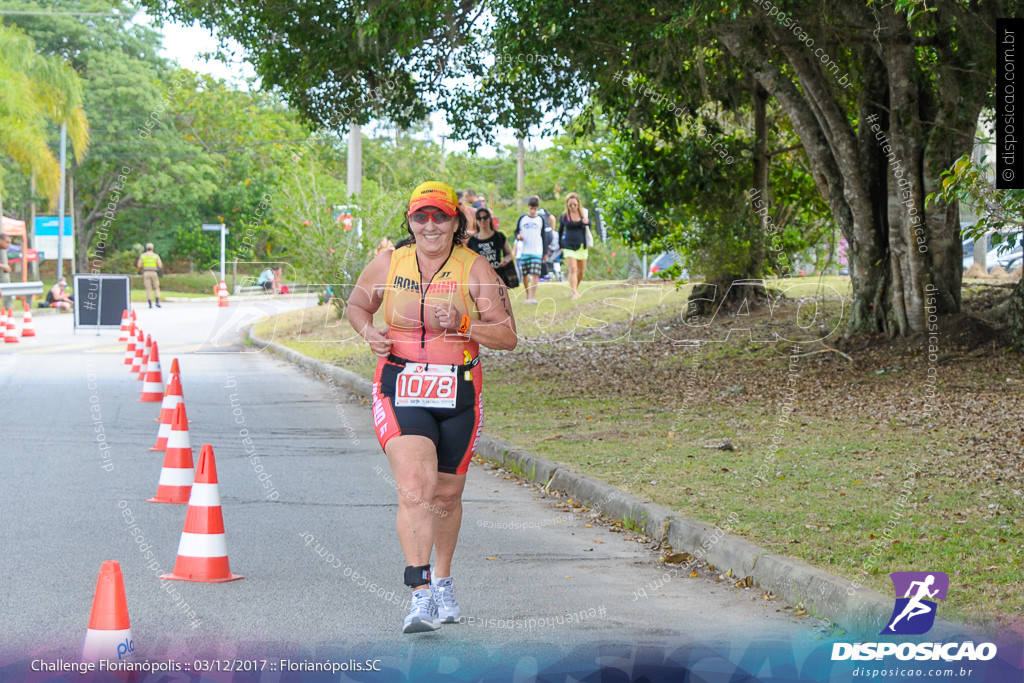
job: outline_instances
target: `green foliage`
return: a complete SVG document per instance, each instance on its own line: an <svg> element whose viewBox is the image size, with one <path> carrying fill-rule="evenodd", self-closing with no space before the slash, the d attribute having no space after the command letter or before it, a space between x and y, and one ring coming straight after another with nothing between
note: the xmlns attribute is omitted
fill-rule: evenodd
<svg viewBox="0 0 1024 683"><path fill-rule="evenodd" d="M136 272L136 266L140 251L132 249L115 252L106 257L103 261L102 272L111 273L131 274ZM91 254L90 259L96 258L94 254Z"/></svg>
<svg viewBox="0 0 1024 683"><path fill-rule="evenodd" d="M226 223L229 229L227 249L231 257L249 260L266 254L269 234L261 204L275 193L284 168L288 167L297 149L309 139L309 131L299 122L296 113L282 106L276 98L266 93L235 90L209 76L187 74L189 79L183 88L196 94L182 101L174 123L177 133L186 143L200 145L203 155L214 168L216 186L196 207L197 218L189 226L178 229L183 236L199 228L199 223ZM190 258L201 261L207 250L200 245L212 240L219 260L219 236L210 232L200 244L198 236L193 237Z"/></svg>
<svg viewBox="0 0 1024 683"><path fill-rule="evenodd" d="M605 243L597 243L589 250L587 268L584 279L618 280L637 279L642 277L642 270L639 259L621 239L612 239ZM566 273L564 264L562 273Z"/></svg>
<svg viewBox="0 0 1024 683"><path fill-rule="evenodd" d="M389 119L405 127L428 116L432 108L451 108L452 94L444 84L462 76L480 74L478 39L471 23L482 14L482 8L472 3L461 5L430 3L410 4L397 2L298 4L284 0L273 0L240 6L208 0L147 0L144 4L152 11L190 23L194 20L239 42L268 87L279 88L289 102L317 127L334 131L354 121L364 125L372 119Z"/></svg>
<svg viewBox="0 0 1024 683"><path fill-rule="evenodd" d="M990 178L995 176L993 166L984 158L977 164L969 154L963 156L941 175L941 189L928 196L928 201L933 202L939 199L947 203L959 202L975 208L979 217L977 223L964 229L962 235L977 240L993 230L1004 231L995 233L992 237L993 244L1006 243L1006 248L1012 248L1021 238L1021 226L1024 222L1024 189L996 189Z"/></svg>
<svg viewBox="0 0 1024 683"><path fill-rule="evenodd" d="M993 245L1003 244L1006 250L1023 241L1021 226L1024 222L1024 190L1017 189L997 190L990 180L991 165L983 158L980 163L975 163L969 155L964 155L942 174L941 189L927 197L929 202L941 200L947 203L959 202L975 207L979 216L977 223L964 229L963 235L982 240L989 231L998 230L991 237ZM1019 351L1024 351L1024 278L1016 285L1009 298L1006 316L1006 323L1011 343Z"/></svg>
<svg viewBox="0 0 1024 683"><path fill-rule="evenodd" d="M340 309L350 292L362 269L373 257L375 247L382 237L399 235L398 223L413 186L403 191L382 192L374 183L366 183L362 194L354 198L353 204L359 207L353 216L362 223L362 236L355 229L346 232L335 216L334 206L343 203L347 195L344 183L329 172L312 147L308 153L296 154L294 160L281 170L281 181L272 197L269 224L271 244L275 245L276 259L286 262L297 278L310 282L331 285Z"/></svg>
<svg viewBox="0 0 1024 683"><path fill-rule="evenodd" d="M0 24L0 152L27 167L36 174L43 195L55 202L59 192L59 166L57 158L47 144L48 127L51 123L66 124L71 147L79 159L84 154L88 143L88 122L82 107L82 87L79 77L62 58L39 55L35 42L19 28ZM0 175L0 193L3 189L3 175Z"/></svg>

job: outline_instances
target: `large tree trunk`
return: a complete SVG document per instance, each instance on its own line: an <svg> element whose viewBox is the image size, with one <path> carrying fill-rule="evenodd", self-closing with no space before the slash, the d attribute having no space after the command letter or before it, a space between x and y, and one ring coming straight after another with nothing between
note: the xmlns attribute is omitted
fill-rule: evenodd
<svg viewBox="0 0 1024 683"><path fill-rule="evenodd" d="M1024 277L1017 284L1011 293L1006 321L1007 321L1008 335L1011 343L1018 352L1024 352Z"/></svg>
<svg viewBox="0 0 1024 683"><path fill-rule="evenodd" d="M768 151L767 108L769 93L752 77L752 95L754 119L754 137L752 167L753 171L753 187L767 203L771 198L769 191L769 169L770 161ZM752 245L752 262L758 265L764 264L767 258L768 224L769 211L760 215L760 233L761 239Z"/></svg>
<svg viewBox="0 0 1024 683"><path fill-rule="evenodd" d="M833 218L849 242L853 295L848 331L910 335L926 329L926 303L933 303L939 315L960 311L961 264L958 207L938 202L925 207L925 197L934 190L938 175L971 148L978 115L990 82L988 34L994 26L995 6L961 12L954 3L944 2L935 17L939 39L932 45L941 66L923 69L905 15L884 7L875 11L855 2L830 5L843 16L846 29L880 38L864 42L861 53L857 119L850 122L850 94L822 66L816 54L778 23L768 21L760 31L722 26L721 42L734 57L747 63L760 84L779 102L802 141L817 186L832 210ZM800 17L802 26L815 26L816 35L828 35L829 25L811 14ZM772 59L772 45L783 53L789 72Z"/></svg>

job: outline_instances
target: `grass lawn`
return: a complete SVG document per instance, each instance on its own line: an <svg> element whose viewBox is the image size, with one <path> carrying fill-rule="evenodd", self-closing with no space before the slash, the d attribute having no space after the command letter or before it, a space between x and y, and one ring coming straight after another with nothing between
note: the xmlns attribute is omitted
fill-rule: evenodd
<svg viewBox="0 0 1024 683"><path fill-rule="evenodd" d="M996 344L964 345L964 319L946 321L940 337L941 353L929 360L926 339L842 338L850 279L829 277L768 282L789 298L771 309L722 311L710 319L684 320L689 287L604 281L584 284L582 300L572 303L566 284L540 285L540 305L525 306L522 287L512 297L521 342L513 353L482 350L486 379L485 431L691 517L719 525L735 512L733 532L773 552L793 556L887 595L891 593L890 571L937 570L950 574L951 586L942 616L972 623L1024 627L1024 518L1021 514L1024 487L1023 362ZM322 307L284 314L257 324L256 334L370 377L376 360L348 324Z"/></svg>

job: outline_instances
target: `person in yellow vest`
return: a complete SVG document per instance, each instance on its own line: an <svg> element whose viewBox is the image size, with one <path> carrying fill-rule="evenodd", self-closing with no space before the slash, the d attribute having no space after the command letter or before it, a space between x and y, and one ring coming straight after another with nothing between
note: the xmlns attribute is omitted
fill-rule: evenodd
<svg viewBox="0 0 1024 683"><path fill-rule="evenodd" d="M137 267L142 270L144 284L148 303L151 309L153 306L153 295L155 291L156 306L161 308L160 299L159 276L163 266L162 261L159 255L155 253L153 243L147 243L145 247L145 252L138 258Z"/></svg>
<svg viewBox="0 0 1024 683"><path fill-rule="evenodd" d="M379 253L363 271L347 303L348 320L379 358L373 389L373 415L378 439L389 461L398 487L397 531L406 562L404 581L413 591L410 610L403 623L403 633L429 632L459 620L460 609L454 598L451 566L462 519L462 497L468 468L480 434L482 375L478 354L479 347L512 350L518 341L507 289L487 260L464 246L468 221L451 186L429 181L414 189L405 219L412 243ZM374 313L383 308L385 326L374 327ZM431 551L436 549L436 565L431 572Z"/></svg>

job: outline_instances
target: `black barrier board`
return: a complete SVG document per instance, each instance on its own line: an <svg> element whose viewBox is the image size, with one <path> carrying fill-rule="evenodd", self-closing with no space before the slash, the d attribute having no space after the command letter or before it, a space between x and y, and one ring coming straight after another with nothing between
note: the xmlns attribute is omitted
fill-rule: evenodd
<svg viewBox="0 0 1024 683"><path fill-rule="evenodd" d="M103 328L120 328L123 311L131 309L130 298L130 280L128 275L89 274L75 274L74 279L74 310L76 327Z"/></svg>

